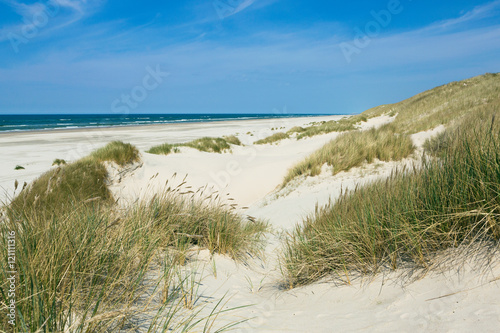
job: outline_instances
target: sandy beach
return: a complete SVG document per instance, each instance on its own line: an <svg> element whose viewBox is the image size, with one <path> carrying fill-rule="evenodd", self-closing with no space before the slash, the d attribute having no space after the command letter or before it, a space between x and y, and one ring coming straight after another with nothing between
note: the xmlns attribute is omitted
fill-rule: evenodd
<svg viewBox="0 0 500 333"><path fill-rule="evenodd" d="M228 301L223 308L245 307L221 315L217 322L222 324L249 319L235 328L236 332L445 332L495 332L500 325L500 310L497 296L500 289L500 266L498 262L491 263L487 271L477 268L474 261L423 276L415 281L400 278L409 272L401 271L353 280L350 285L339 284L333 279L326 279L308 286L287 290L281 285L279 260L280 234L289 231L306 216L314 212L315 207L336 199L342 191L380 179L387 178L396 168L418 162L413 157L397 162L380 162L356 168L333 176L326 169L317 177L309 177L295 180L282 189L278 189L288 169L337 136L336 132L300 140L286 139L277 144L253 145L254 141L272 135L276 130L285 131L295 126L304 126L314 121L337 120L343 116L318 117L167 125L102 129L0 134L0 150L6 161L1 167L0 185L4 201L14 194L14 181L29 182L50 168L53 160L58 157L71 162L116 139L135 145L141 151L141 162L125 170L110 165L111 190L118 203L125 206L138 200L146 199L163 190L165 185L174 186L186 178L186 188L218 192L224 201L235 205L238 212L268 221L274 233L267 235L265 249L260 256L250 257L241 263L220 255L210 255L208 251L193 249L191 261L184 269L194 271L200 282L198 296L203 300L199 306L207 306L200 314L210 311L210 306L222 298ZM244 145L232 147L232 153L219 154L202 152L182 146L180 153L164 156L145 153L151 146L162 143L180 143L206 136L218 136L236 135ZM420 150L424 141L442 131L445 127L441 126L432 130L412 135L413 142ZM394 118L384 116L370 119L360 129L367 129L391 122ZM24 166L25 170L13 170L16 165Z"/></svg>
<svg viewBox="0 0 500 333"><path fill-rule="evenodd" d="M271 129L283 127L287 129L312 122L342 118L344 116L326 116L322 117L289 118L256 120L229 121L157 125L124 127L42 131L0 133L0 153L6 157L5 162L0 165L0 191L2 200L12 196L14 185L16 179L21 183L30 182L50 168L55 158L63 159L69 162L77 160L112 141L117 140L131 143L143 152L155 145L163 143L180 143L207 136L215 137L239 133L243 143L249 143L264 138L273 133ZM189 173L190 169L177 168L173 171L182 174ZM25 170L14 170L16 165L24 166ZM203 168L202 173L212 170ZM326 138L316 144L325 143ZM210 158L211 154L200 154ZM155 156L148 155L153 161ZM216 171L220 170L214 165ZM316 145L312 149L320 147Z"/></svg>

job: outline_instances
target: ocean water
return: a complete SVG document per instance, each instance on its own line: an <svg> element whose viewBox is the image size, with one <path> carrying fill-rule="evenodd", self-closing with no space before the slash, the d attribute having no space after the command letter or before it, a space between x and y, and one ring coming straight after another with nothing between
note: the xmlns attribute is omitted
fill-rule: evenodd
<svg viewBox="0 0 500 333"><path fill-rule="evenodd" d="M63 129L96 128L103 127L130 126L173 123L202 122L253 119L260 119L281 118L314 116L315 115L287 114L131 114L127 115L105 114L93 115L85 114L75 115L0 115L0 132L29 131Z"/></svg>

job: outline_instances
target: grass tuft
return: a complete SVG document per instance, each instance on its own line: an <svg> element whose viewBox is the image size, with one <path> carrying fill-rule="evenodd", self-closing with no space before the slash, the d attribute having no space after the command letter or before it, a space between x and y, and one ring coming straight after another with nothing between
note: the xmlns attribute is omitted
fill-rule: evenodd
<svg viewBox="0 0 500 333"><path fill-rule="evenodd" d="M117 141L113 141L106 145L106 146L95 151L90 156L97 161L102 162L107 161L114 162L121 166L141 160L140 159L139 152L136 147L130 144Z"/></svg>
<svg viewBox="0 0 500 333"><path fill-rule="evenodd" d="M149 149L147 152L153 154L160 154L167 155L172 152L176 153L180 151L178 147L186 146L184 147L189 147L205 152L222 153L230 150L231 148L230 144L237 145L242 145L241 141L235 136L227 136L220 138L205 137L191 141L186 143L176 144L169 144L167 143L155 146Z"/></svg>
<svg viewBox="0 0 500 333"><path fill-rule="evenodd" d="M323 165L326 164L332 167L333 174L348 170L366 163L370 163L377 159L383 161L400 160L412 154L415 148L409 136L396 133L394 126L389 124L376 129L371 129L367 131L353 131L341 135L315 152L290 170L284 180L282 186L284 186L294 178L302 175L315 176L319 174Z"/></svg>
<svg viewBox="0 0 500 333"><path fill-rule="evenodd" d="M136 205L129 213L127 219L135 221L148 226L162 235L160 246L173 247L179 250L185 250L194 245L208 249L213 253L226 254L238 259L245 251L252 251L262 233L266 231L268 225L259 221L245 221L229 207L213 201L191 197L179 195L174 190L154 197L151 201Z"/></svg>
<svg viewBox="0 0 500 333"><path fill-rule="evenodd" d="M291 135L295 133L300 133L306 131L306 129L300 126L296 126L294 127L293 127L289 130L287 132L288 135Z"/></svg>
<svg viewBox="0 0 500 333"><path fill-rule="evenodd" d="M56 165L58 166L67 164L67 162L63 159L55 159L52 164L52 166Z"/></svg>
<svg viewBox="0 0 500 333"><path fill-rule="evenodd" d="M230 144L235 145L241 146L242 144L240 140L234 135L230 135L232 136L224 136L223 139L227 141L226 142Z"/></svg>
<svg viewBox="0 0 500 333"><path fill-rule="evenodd" d="M49 171L45 173L28 186L19 194L14 198L10 205L12 212L19 216L32 214L45 215L63 214L67 212L71 212L76 206L83 202L89 201L90 203L105 202L111 202L112 198L106 184L107 171L103 164L91 158L85 158L78 161Z"/></svg>
<svg viewBox="0 0 500 333"><path fill-rule="evenodd" d="M260 145L265 144L273 144L285 139L289 138L289 134L282 132L277 132L279 133L275 133L272 135L263 139L255 141L254 144Z"/></svg>
<svg viewBox="0 0 500 333"><path fill-rule="evenodd" d="M152 154L163 155L167 155L174 151L175 146L167 143L163 143L165 144L158 145L151 148L147 151L145 152Z"/></svg>
<svg viewBox="0 0 500 333"><path fill-rule="evenodd" d="M200 151L207 152L221 153L225 151L230 150L230 145L225 139L221 138L205 137L198 139L182 144L184 146L190 147L196 149Z"/></svg>

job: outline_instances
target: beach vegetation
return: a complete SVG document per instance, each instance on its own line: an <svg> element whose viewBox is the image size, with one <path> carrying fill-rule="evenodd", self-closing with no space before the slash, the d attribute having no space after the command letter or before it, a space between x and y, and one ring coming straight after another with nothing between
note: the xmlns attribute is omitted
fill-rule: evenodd
<svg viewBox="0 0 500 333"><path fill-rule="evenodd" d="M321 169L325 164L331 167L333 175L343 171L347 171L354 167L360 166L364 163L371 163L376 160L385 161L397 161L409 156L414 152L415 148L409 136L408 135L396 133L395 127L391 124L387 124L377 129L372 129L365 131L352 131L342 134L324 146L290 169L283 182L282 186L284 186L294 178L302 175L311 176L315 176L321 173Z"/></svg>
<svg viewBox="0 0 500 333"><path fill-rule="evenodd" d="M266 223L247 219L237 214L232 207L198 193L198 197L179 186L156 195L147 202L138 202L128 208L118 207L107 186L108 176L104 161L131 162L131 149L126 145L114 145L110 148L98 151L78 161L59 166L45 173L21 191L5 208L7 214L1 217L0 232L4 235L15 235L15 249L10 245L8 236L0 239L0 257L6 258L15 254L16 284L16 300L15 309L19 330L25 332L81 332L117 331L137 325L139 319L149 315L146 305L155 303L154 296L148 298L151 291L162 286L165 292L162 302L153 308L150 331L188 331L202 321L181 311L187 307L193 309L197 303L196 295L176 286L179 282L175 274L164 275L160 271L160 265L165 272L176 272L186 259L190 247L207 248L210 252L225 254L237 259L260 249L260 237L267 227ZM8 304L9 276L11 270L6 259L0 266L0 302ZM216 317L221 310L219 301L211 313ZM1 316L0 325L7 327L7 316ZM159 273L156 280L150 276L156 269ZM206 325L215 325L210 315Z"/></svg>
<svg viewBox="0 0 500 333"><path fill-rule="evenodd" d="M176 147L174 145L166 143L165 143L153 147L146 151L147 153L161 155L167 155L173 152L175 152L174 150Z"/></svg>
<svg viewBox="0 0 500 333"><path fill-rule="evenodd" d="M298 132L297 139L301 139L318 135L330 133L335 132L341 132L355 130L357 125L362 122L366 122L368 119L368 117L362 114L342 118L336 121L335 120L316 122L312 123L311 126L305 127L303 131Z"/></svg>
<svg viewBox="0 0 500 333"><path fill-rule="evenodd" d="M50 170L42 175L30 184L12 200L10 206L12 212L16 212L16 216L24 214L34 214L45 215L63 214L71 211L82 202L96 203L99 202L111 202L111 195L106 185L107 172L105 166L91 158L84 158L84 159Z"/></svg>
<svg viewBox="0 0 500 333"><path fill-rule="evenodd" d="M226 142L230 144L235 145L241 146L242 144L238 137L234 136L236 135L233 135L229 136L224 136L223 139L227 141Z"/></svg>
<svg viewBox="0 0 500 333"><path fill-rule="evenodd" d="M299 126L296 126L292 127L289 131L288 129L287 134L291 135L295 133L300 133L305 131L306 129L303 127Z"/></svg>
<svg viewBox="0 0 500 333"><path fill-rule="evenodd" d="M432 129L440 125L446 126L450 123L458 120L468 114L478 112L484 107L488 105L498 104L498 97L500 94L500 76L495 74L488 73L483 75L456 82L452 82L421 93L398 103L379 106L368 110L361 114L369 118L385 115L395 115L394 124L398 130L403 133L411 134Z"/></svg>
<svg viewBox="0 0 500 333"><path fill-rule="evenodd" d="M14 169L17 170L24 170L25 168L24 167L20 165L16 165Z"/></svg>
<svg viewBox="0 0 500 333"><path fill-rule="evenodd" d="M204 138L197 139L183 144L181 145L185 146L190 147L198 150L204 152L208 152L221 153L230 150L230 144L223 138L202 137Z"/></svg>
<svg viewBox="0 0 500 333"><path fill-rule="evenodd" d="M279 133L275 133L270 136L263 139L258 140L253 143L259 145L266 144L273 144L277 143L282 140L286 139L290 137L289 134L282 132L277 132Z"/></svg>
<svg viewBox="0 0 500 333"><path fill-rule="evenodd" d="M500 238L500 125L496 120L500 116L498 108L489 105L465 116L454 126L449 127L446 132L426 145L433 156L424 159L422 165L393 172L391 177L351 191L344 192L336 201L318 209L293 231L284 242L283 265L285 269L284 282L289 286L293 287L315 281L327 275L333 275L348 282L350 273L373 274L384 268L394 269L411 265L425 269L432 266L432 258L440 251L481 241L497 243Z"/></svg>
<svg viewBox="0 0 500 333"><path fill-rule="evenodd" d="M152 147L146 152L153 154L158 154L167 155L172 152L176 153L179 152L179 147L188 147L196 149L204 152L221 153L231 151L231 144L236 145L241 145L241 141L237 137L233 135L234 136L228 136L221 138L205 137L198 139L193 140L185 143L174 144L170 144L166 143Z"/></svg>
<svg viewBox="0 0 500 333"><path fill-rule="evenodd" d="M67 162L63 159L55 159L52 164L52 166L56 165L58 166L67 164L65 163Z"/></svg>
<svg viewBox="0 0 500 333"><path fill-rule="evenodd" d="M93 152L90 156L95 160L101 162L107 161L110 162L114 162L121 166L139 161L140 161L140 155L138 149L134 146L128 143L124 143L120 141L112 141L105 146Z"/></svg>

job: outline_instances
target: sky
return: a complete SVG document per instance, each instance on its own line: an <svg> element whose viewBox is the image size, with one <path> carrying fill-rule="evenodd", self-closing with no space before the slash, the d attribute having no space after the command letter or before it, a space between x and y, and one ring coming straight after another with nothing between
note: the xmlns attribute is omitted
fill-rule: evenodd
<svg viewBox="0 0 500 333"><path fill-rule="evenodd" d="M500 1L362 0L358 1L240 0L133 1L129 0L58 0L40 1L0 0L0 114L53 113L240 113L355 114L378 105L398 102L435 86L490 72L500 72Z"/></svg>

